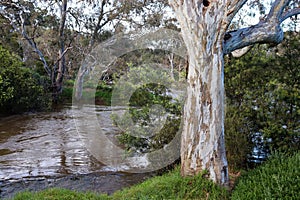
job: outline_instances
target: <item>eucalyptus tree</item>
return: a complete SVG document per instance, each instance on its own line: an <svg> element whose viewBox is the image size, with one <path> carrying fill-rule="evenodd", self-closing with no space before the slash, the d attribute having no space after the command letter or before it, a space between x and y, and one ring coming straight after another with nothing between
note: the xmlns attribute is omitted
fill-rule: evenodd
<svg viewBox="0 0 300 200"><path fill-rule="evenodd" d="M158 27L169 22L164 22L163 17L165 13L165 8L169 6L166 0L159 0L155 1L151 0L143 1L145 0L133 0L129 1L121 0L117 1L113 0L89 0L83 1L85 5L91 8L89 15L82 18L80 13L75 14L72 16L76 16L76 22L79 22L81 18L81 23L84 23L84 28L88 33L89 39L89 43L88 48L81 52L88 54L97 43L102 39L98 37L103 33L109 29L115 34L119 34L126 31L127 28L133 30L148 26L153 27ZM87 66L83 65L80 68L76 78L77 79L76 84L77 82L75 96L78 101L82 96L82 89L83 79L85 75L90 69Z"/></svg>
<svg viewBox="0 0 300 200"><path fill-rule="evenodd" d="M55 101L62 90L63 79L69 67L75 67L80 63L79 59L83 59L85 54L89 52L97 41L101 40L101 36L107 32L113 31L117 25L128 21L136 26L142 26L155 16L160 19L157 11L167 3L163 1L151 2L146 2L137 0L133 1L95 0L82 0L78 1L66 0L41 0L37 1L29 0L20 0L16 1L10 0L5 0L0 2L0 15L9 21L13 28L33 50L38 56L39 61L42 63L44 70L51 81L51 86L54 99ZM135 20L134 16L142 15L143 12L143 17L140 21ZM84 40L88 40L88 45L84 45ZM30 56L24 54L24 58L31 57L31 53ZM77 77L82 78L82 74Z"/></svg>
<svg viewBox="0 0 300 200"><path fill-rule="evenodd" d="M274 0L270 2L270 11L264 15L256 25L229 32L229 27L236 14L247 2L252 4L261 2L258 0L253 1L248 0L169 0L169 4L173 7L177 19L180 25L183 37L188 51L189 61L187 96L184 108L182 141L181 142L181 172L183 176L199 174L203 169L208 171L209 178L221 185L227 185L229 180L228 168L224 140L224 100L225 96L224 91L224 55L241 48L257 43L272 43L279 44L283 39L283 32L281 25L285 20L300 13L299 0Z"/></svg>
<svg viewBox="0 0 300 200"><path fill-rule="evenodd" d="M65 40L66 42L65 35L66 25L68 4L68 0L56 1L41 1L37 2L28 0L29 1L15 1L7 0L0 3L1 10L0 14L9 21L15 31L19 33L21 36L33 50L38 56L43 65L44 70L51 81L51 86L54 99L55 101L57 99L57 95L61 92L62 88L62 84L63 78L65 74L66 68L66 64L65 55L71 47L70 46L66 47ZM47 50L49 53L49 49L43 49L37 39L42 32L38 31L41 27L44 31L54 26L57 28L57 33L56 35L58 46L56 50L56 57L51 64L47 58ZM58 8L58 13L59 17L55 16L50 16L45 8L39 6L47 3L53 6L54 2Z"/></svg>

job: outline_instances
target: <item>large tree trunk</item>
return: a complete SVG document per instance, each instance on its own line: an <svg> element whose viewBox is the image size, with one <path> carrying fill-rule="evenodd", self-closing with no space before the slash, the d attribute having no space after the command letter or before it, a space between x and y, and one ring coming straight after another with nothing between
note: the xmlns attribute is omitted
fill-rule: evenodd
<svg viewBox="0 0 300 200"><path fill-rule="evenodd" d="M184 121L181 146L181 171L182 175L194 175L206 170L208 171L208 176L214 181L222 185L227 185L228 181L228 169L225 149L224 128L224 84L223 41L225 31L227 27L226 18L226 10L225 1L194 1L187 0L183 1L170 1L171 5L173 6L178 20L181 26L183 38L188 49L189 63L187 97L184 109Z"/></svg>

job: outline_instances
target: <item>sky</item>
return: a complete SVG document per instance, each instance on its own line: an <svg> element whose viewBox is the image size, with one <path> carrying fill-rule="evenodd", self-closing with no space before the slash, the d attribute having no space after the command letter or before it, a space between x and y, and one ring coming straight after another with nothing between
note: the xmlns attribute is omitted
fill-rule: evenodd
<svg viewBox="0 0 300 200"><path fill-rule="evenodd" d="M258 23L261 16L260 15L258 11L258 7L254 7L256 8L255 10L251 8L247 4L243 6L243 7L237 14L233 21L239 24L239 28L247 27ZM81 8L81 11L83 15L94 15L96 11L92 9L85 4L81 3L80 2L79 4L77 0L70 0L68 4L69 9L70 8L77 8L75 9ZM265 0L262 2L264 2L266 9L265 8L265 13L269 13L271 3L275 0ZM163 20L169 17L174 17L174 14L172 10L168 8L168 9L163 12L165 12ZM282 25L284 31L288 30L291 26L291 20L287 19ZM106 29L113 29L113 28L116 23L115 21L114 23L107 24ZM300 31L300 20L299 18L296 28L297 31ZM52 11L58 15L59 15L59 11L57 6L56 5L56 10ZM131 25L127 22L123 22L123 23L127 28ZM142 20L142 17L136 17L135 20L140 21ZM43 7L45 7L45 4L39 4ZM110 7L106 7L107 11ZM132 31L132 28L128 28L131 29ZM72 18L69 19L72 20Z"/></svg>

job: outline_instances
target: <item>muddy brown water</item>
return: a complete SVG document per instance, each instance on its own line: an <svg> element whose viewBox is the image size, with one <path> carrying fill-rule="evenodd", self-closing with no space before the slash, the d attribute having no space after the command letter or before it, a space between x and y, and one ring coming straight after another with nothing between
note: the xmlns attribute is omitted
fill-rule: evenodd
<svg viewBox="0 0 300 200"><path fill-rule="evenodd" d="M122 188L135 184L152 175L148 174L136 174L120 172L103 164L94 158L86 149L76 130L71 105L66 105L53 112L29 113L0 118L0 198L10 198L18 192L26 190L35 191L51 187L59 187L82 191L92 191L112 194L111 193ZM100 106L95 106L95 111L105 120L100 123L114 135L118 130L112 124L110 120L111 107Z"/></svg>

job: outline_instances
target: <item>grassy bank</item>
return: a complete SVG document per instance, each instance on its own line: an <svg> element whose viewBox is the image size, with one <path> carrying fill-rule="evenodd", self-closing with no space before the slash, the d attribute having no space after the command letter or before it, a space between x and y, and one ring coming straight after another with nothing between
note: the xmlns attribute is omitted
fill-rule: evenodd
<svg viewBox="0 0 300 200"><path fill-rule="evenodd" d="M111 200L128 199L217 199L219 200L234 199L246 200L251 199L296 199L300 196L300 170L299 166L300 162L300 152L289 157L278 155L259 167L246 173L239 178L233 191L230 192L217 186L210 181L203 178L206 174L202 174L194 177L181 178L179 167L161 176L158 176L151 178L144 182L135 186L117 192L110 196L103 194L88 193L83 193L62 189L50 189L43 191L34 193L28 192L18 194L13 200L21 200L26 199L33 200L48 199L46 200L99 199L113 199Z"/></svg>
<svg viewBox="0 0 300 200"><path fill-rule="evenodd" d="M226 190L219 187L212 182L202 177L206 175L203 174L193 177L182 178L180 175L180 171L178 167L177 168L161 176L158 176L151 178L144 182L135 186L117 192L110 196L102 194L88 193L83 193L62 189L50 189L43 191L34 193L28 192L18 194L13 200L21 200L25 199L32 200L38 200L42 199L53 200L68 200L75 199L73 200L98 199L120 200L137 199L208 199L223 199L225 200L229 198L229 194Z"/></svg>
<svg viewBox="0 0 300 200"><path fill-rule="evenodd" d="M112 86L107 85L103 84L99 84L95 93L91 86L91 90L90 90L87 88L83 91L82 98L83 101L89 101L94 98L95 98L95 103L101 105L110 105L111 101L112 90L113 90ZM72 100L73 91L74 87L74 81L72 80L66 80L64 84L64 87L62 93L60 97L61 101L66 102L71 102Z"/></svg>
<svg viewBox="0 0 300 200"><path fill-rule="evenodd" d="M292 156L287 157L282 155L275 154L270 160L261 166L249 172L241 177L237 182L235 189L232 194L232 199L236 200L253 199L291 199L295 200L300 198L300 151Z"/></svg>

